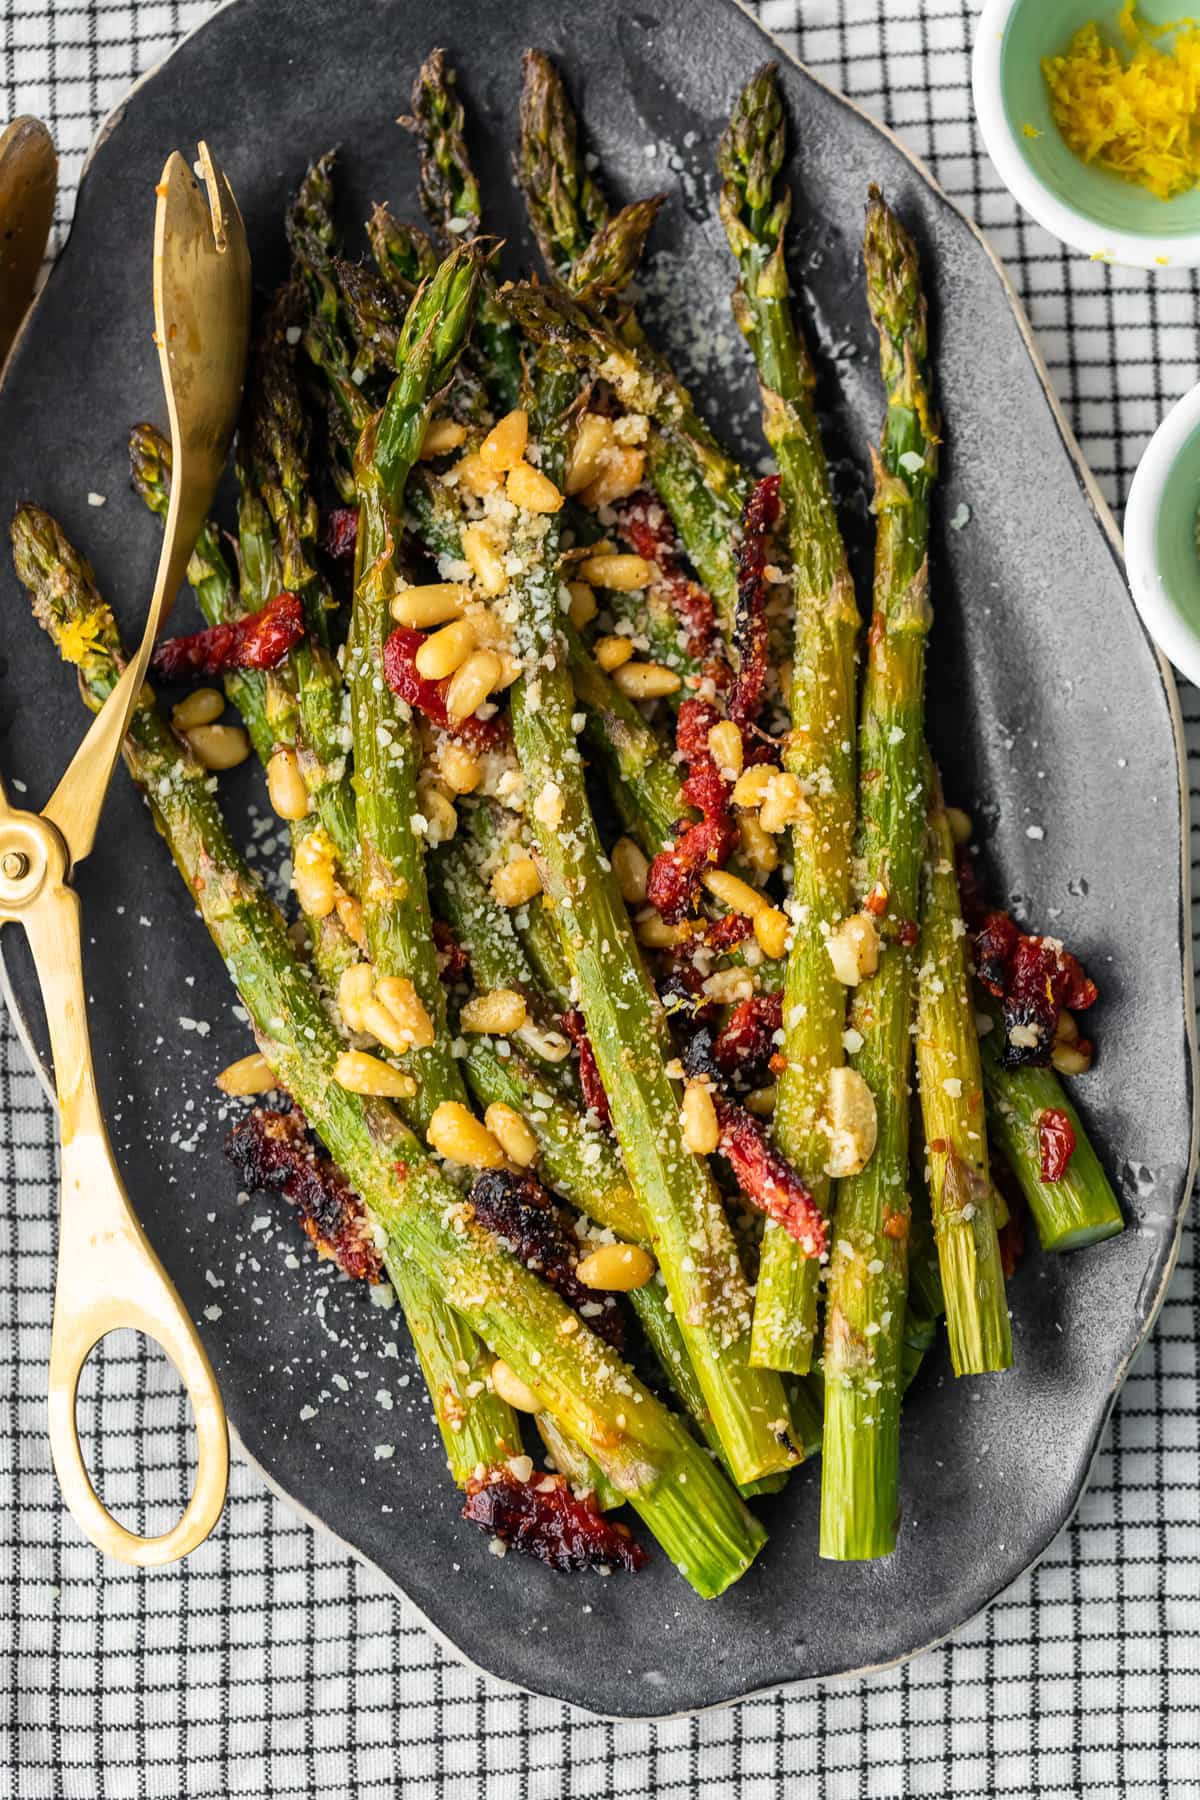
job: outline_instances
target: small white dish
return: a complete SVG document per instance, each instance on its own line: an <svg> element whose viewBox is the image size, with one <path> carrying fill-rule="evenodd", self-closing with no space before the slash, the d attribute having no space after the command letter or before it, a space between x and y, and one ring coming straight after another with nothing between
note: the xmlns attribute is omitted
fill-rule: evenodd
<svg viewBox="0 0 1200 1800"><path fill-rule="evenodd" d="M1095 19L1116 37L1114 0L986 0L977 29L972 66L973 101L985 146L1003 182L1021 206L1058 239L1095 259L1151 269L1200 264L1200 186L1164 202L1143 188L1082 160L1067 144L1054 121L1041 65L1043 57L1063 53L1080 27ZM1180 22L1180 0L1139 0L1139 14L1151 28Z"/></svg>
<svg viewBox="0 0 1200 1800"><path fill-rule="evenodd" d="M1141 459L1130 490L1125 514L1124 539L1127 573L1135 605L1153 640L1180 672L1200 686L1200 552L1197 548L1197 519L1200 512L1200 384L1183 397L1164 418Z"/></svg>

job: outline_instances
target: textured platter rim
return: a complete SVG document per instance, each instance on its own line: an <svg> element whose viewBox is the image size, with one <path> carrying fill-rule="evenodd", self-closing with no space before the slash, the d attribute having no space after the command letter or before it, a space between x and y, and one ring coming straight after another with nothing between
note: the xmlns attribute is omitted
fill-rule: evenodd
<svg viewBox="0 0 1200 1800"><path fill-rule="evenodd" d="M1148 1302L1137 1309L1138 1336L1114 1371L1106 1403L1099 1409L1085 1467L1048 1526L1046 1537L1024 1563L954 1625L882 1661L795 1677L784 1673L749 1690L677 1711L604 1713L561 1698L585 1715L601 1718L642 1719L682 1716L735 1704L749 1696L831 1680L846 1680L895 1666L925 1652L966 1627L1045 1556L1082 1501L1111 1410L1132 1361L1144 1344L1160 1309L1177 1260L1183 1223L1196 1167L1200 1113L1197 1109L1197 1051L1189 932L1180 930L1184 1023L1190 1123L1188 1162L1161 1278ZM1126 603L1133 606L1124 580L1120 538L1116 525L1059 404L1026 316L1003 265L979 227L940 187L922 161L890 130L781 46L740 0L725 0L787 64L886 140L902 156L937 202L967 226L996 275L1081 490L1126 588ZM510 1690L544 1694L549 1692L491 1673L429 1619L393 1574L340 1534L265 1470L232 1427L233 1438L244 1460L293 1513L316 1527L374 1571L410 1605L425 1628L456 1660ZM1171 670L1146 635L1166 701L1172 729L1181 826L1180 925L1187 923L1190 892L1186 752L1178 696ZM132 98L166 69L177 53L237 2L224 0L208 17L187 33L164 59L137 79L110 111L94 135L79 180L85 180L96 152L118 128ZM35 1051L27 1019L17 1006L0 948L0 991L39 1081L53 1099L47 1075Z"/></svg>

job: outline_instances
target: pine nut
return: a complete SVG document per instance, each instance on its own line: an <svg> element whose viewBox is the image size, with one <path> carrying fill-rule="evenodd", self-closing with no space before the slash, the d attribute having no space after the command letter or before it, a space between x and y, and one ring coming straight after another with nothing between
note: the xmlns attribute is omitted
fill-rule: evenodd
<svg viewBox="0 0 1200 1800"><path fill-rule="evenodd" d="M627 497L641 486L645 471L646 453L640 449L627 447L613 449L603 458L602 465L595 477L583 490L579 497L585 508L594 509Z"/></svg>
<svg viewBox="0 0 1200 1800"><path fill-rule="evenodd" d="M267 1092L276 1086L276 1079L264 1056L259 1053L253 1053L227 1066L216 1078L216 1084L225 1094L236 1097L249 1097Z"/></svg>
<svg viewBox="0 0 1200 1800"><path fill-rule="evenodd" d="M631 640L626 636L615 635L598 638L593 647L593 654L600 667L608 672L613 672L632 659L634 652Z"/></svg>
<svg viewBox="0 0 1200 1800"><path fill-rule="evenodd" d="M1086 1052L1076 1044L1059 1041L1054 1044L1051 1051L1051 1062L1054 1069L1060 1074L1066 1076L1076 1076L1084 1074L1090 1069L1092 1060L1090 1051Z"/></svg>
<svg viewBox="0 0 1200 1800"><path fill-rule="evenodd" d="M466 425L447 417L431 420L425 431L420 450L420 460L427 460L440 456L460 447L468 436Z"/></svg>
<svg viewBox="0 0 1200 1800"><path fill-rule="evenodd" d="M279 817L289 821L299 821L306 817L310 810L309 795L295 750L284 747L274 752L267 765L268 796L273 809Z"/></svg>
<svg viewBox="0 0 1200 1800"><path fill-rule="evenodd" d="M452 719L461 720L470 717L498 685L504 670L499 657L491 651L478 650L473 652L451 677L445 696L446 711Z"/></svg>
<svg viewBox="0 0 1200 1800"><path fill-rule="evenodd" d="M758 875L767 876L779 865L779 851L775 841L762 827L754 813L741 810L736 819L741 854Z"/></svg>
<svg viewBox="0 0 1200 1800"><path fill-rule="evenodd" d="M391 615L398 624L407 628L428 629L462 617L470 592L463 583L439 582L406 588L393 597L390 607Z"/></svg>
<svg viewBox="0 0 1200 1800"><path fill-rule="evenodd" d="M413 1078L395 1069L380 1058L361 1051L349 1050L341 1053L336 1060L333 1073L335 1081L346 1090L365 1096L410 1099L416 1094L418 1084Z"/></svg>
<svg viewBox="0 0 1200 1800"><path fill-rule="evenodd" d="M743 770L744 748L740 730L732 720L722 720L712 727L708 734L708 749L724 779L736 782Z"/></svg>
<svg viewBox="0 0 1200 1800"><path fill-rule="evenodd" d="M442 746L438 754L438 766L441 777L448 787L455 793L463 795L473 792L482 780L482 768L475 756L454 740L447 740Z"/></svg>
<svg viewBox="0 0 1200 1800"><path fill-rule="evenodd" d="M689 1080L685 1085L682 1109L682 1125L684 1142L689 1150L698 1155L711 1155L717 1150L720 1140L720 1129L712 1096L706 1083L699 1080Z"/></svg>
<svg viewBox="0 0 1200 1800"><path fill-rule="evenodd" d="M499 487L503 479L502 474L484 464L478 452L470 452L462 457L454 466L452 473L458 483L476 498L482 498Z"/></svg>
<svg viewBox="0 0 1200 1800"><path fill-rule="evenodd" d="M1073 1014L1068 1009L1063 1008L1058 1015L1055 1031L1055 1040L1061 1043L1072 1044L1078 1041L1079 1035L1079 1029Z"/></svg>
<svg viewBox="0 0 1200 1800"><path fill-rule="evenodd" d="M428 680L439 680L451 675L463 665L476 648L476 633L474 623L470 618L464 617L445 625L426 638L416 652L415 663L417 673Z"/></svg>
<svg viewBox="0 0 1200 1800"><path fill-rule="evenodd" d="M225 697L220 691L212 687L200 687L188 694L173 707L172 714L172 723L176 730L183 733L200 726L212 723L219 718L225 707Z"/></svg>
<svg viewBox="0 0 1200 1800"><path fill-rule="evenodd" d="M495 1168L503 1166L505 1160L503 1150L494 1135L460 1102L449 1101L440 1103L430 1120L426 1135L429 1145L446 1159L474 1168Z"/></svg>
<svg viewBox="0 0 1200 1800"><path fill-rule="evenodd" d="M490 885L493 896L500 904L509 907L517 907L532 899L541 889L541 881L536 865L530 856L523 854L496 869L492 876Z"/></svg>
<svg viewBox="0 0 1200 1800"><path fill-rule="evenodd" d="M611 856L612 868L622 897L628 905L640 905L645 902L649 869L649 862L637 844L627 836L621 836L614 845Z"/></svg>
<svg viewBox="0 0 1200 1800"><path fill-rule="evenodd" d="M775 1110L777 1098L777 1084L771 1084L751 1091L745 1096L745 1103L747 1110L757 1117L770 1117Z"/></svg>
<svg viewBox="0 0 1200 1800"><path fill-rule="evenodd" d="M877 1136L877 1118L875 1102L870 1088L860 1072L847 1066L838 1066L829 1071L830 1156L825 1169L832 1178L843 1178L861 1172L874 1152Z"/></svg>
<svg viewBox="0 0 1200 1800"><path fill-rule="evenodd" d="M877 927L870 914L858 913L844 919L825 941L836 978L844 985L854 987L864 978L876 973L879 962L880 941Z"/></svg>
<svg viewBox="0 0 1200 1800"><path fill-rule="evenodd" d="M453 804L447 795L436 783L429 781L419 781L417 788L417 800L419 811L426 821L426 842L432 847L451 841L457 833L458 817Z"/></svg>
<svg viewBox="0 0 1200 1800"><path fill-rule="evenodd" d="M538 1397L516 1374L504 1360L496 1359L491 1370L492 1386L497 1396L517 1411L536 1414L542 1407Z"/></svg>
<svg viewBox="0 0 1200 1800"><path fill-rule="evenodd" d="M365 1032L366 1028L362 1009L373 1001L373 971L367 962L354 963L344 970L340 979L338 991L338 1007L348 1030L355 1033Z"/></svg>
<svg viewBox="0 0 1200 1800"><path fill-rule="evenodd" d="M609 554L592 554L579 564L579 576L593 585L620 592L632 591L646 587L654 576L652 566L646 559L634 554L613 553Z"/></svg>
<svg viewBox="0 0 1200 1800"><path fill-rule="evenodd" d="M331 839L323 827L317 827L306 835L295 848L293 862L293 885L303 911L312 918L321 919L333 911L336 903L334 872L336 861L336 851Z"/></svg>
<svg viewBox="0 0 1200 1800"><path fill-rule="evenodd" d="M768 764L754 764L738 777L733 788L732 799L734 804L740 807L753 809L761 806L766 797L772 781L782 772L776 767Z"/></svg>
<svg viewBox="0 0 1200 1800"><path fill-rule="evenodd" d="M403 1037L405 1046L421 1049L430 1048L436 1039L431 1019L412 982L408 978L393 976L380 976L375 981L375 993L395 1021Z"/></svg>
<svg viewBox="0 0 1200 1800"><path fill-rule="evenodd" d="M525 1121L515 1109L498 1102L489 1106L485 1113L485 1125L499 1143L509 1161L521 1168L530 1167L536 1159L538 1150L536 1138Z"/></svg>
<svg viewBox="0 0 1200 1800"><path fill-rule="evenodd" d="M769 907L754 916L754 931L755 939L766 956L773 959L782 958L786 952L790 923L787 915L779 908Z"/></svg>
<svg viewBox="0 0 1200 1800"><path fill-rule="evenodd" d="M635 1244L615 1243L602 1245L579 1261L575 1273L584 1286L603 1291L627 1292L646 1286L656 1271L655 1259L643 1248Z"/></svg>
<svg viewBox="0 0 1200 1800"><path fill-rule="evenodd" d="M362 1030L397 1055L405 1055L410 1047L408 1039L395 1018L384 1002L373 994L361 1006L359 1015Z"/></svg>
<svg viewBox="0 0 1200 1800"><path fill-rule="evenodd" d="M556 486L547 476L527 462L521 461L509 470L506 481L506 496L518 508L537 514L550 514L558 512L563 504L563 496Z"/></svg>
<svg viewBox="0 0 1200 1800"><path fill-rule="evenodd" d="M580 417L564 487L568 495L578 494L591 483L600 472L604 453L614 442L612 421L600 414L585 411Z"/></svg>
<svg viewBox="0 0 1200 1800"><path fill-rule="evenodd" d="M598 609L594 591L586 582L574 581L567 584L570 597L569 617L571 624L579 631L595 617Z"/></svg>
<svg viewBox="0 0 1200 1800"><path fill-rule="evenodd" d="M973 830L973 824L969 814L957 807L945 807L945 816L953 839L956 845L963 846L970 842Z"/></svg>
<svg viewBox="0 0 1200 1800"><path fill-rule="evenodd" d="M631 699L644 700L663 697L677 691L682 684L679 674L660 664L636 662L627 662L616 671L613 678L618 689Z"/></svg>
<svg viewBox="0 0 1200 1800"><path fill-rule="evenodd" d="M515 990L501 988L473 997L461 1007L460 1022L463 1032L507 1035L517 1031L527 1020L527 1006L524 996Z"/></svg>
<svg viewBox="0 0 1200 1800"><path fill-rule="evenodd" d="M248 733L240 726L214 723L195 726L185 734L189 745L201 765L212 772L223 771L237 766L248 758L251 748Z"/></svg>
<svg viewBox="0 0 1200 1800"><path fill-rule="evenodd" d="M481 527L473 525L464 528L461 534L462 553L486 595L496 597L503 593L509 585L509 578L503 559Z"/></svg>
<svg viewBox="0 0 1200 1800"><path fill-rule="evenodd" d="M335 893L335 909L339 920L346 934L361 952L366 952L367 944L362 907L357 898L338 888Z"/></svg>
<svg viewBox="0 0 1200 1800"><path fill-rule="evenodd" d="M767 833L779 834L790 826L800 824L808 817L809 811L798 776L786 771L774 773L759 811L759 823Z"/></svg>
<svg viewBox="0 0 1200 1800"><path fill-rule="evenodd" d="M495 691L501 691L512 685L524 671L523 666L516 656L506 649L501 649L494 652L500 664L500 674L495 687Z"/></svg>
<svg viewBox="0 0 1200 1800"><path fill-rule="evenodd" d="M769 902L763 894L742 879L724 870L706 870L701 877L703 886L726 908L753 918L759 913L769 910Z"/></svg>
<svg viewBox="0 0 1200 1800"><path fill-rule="evenodd" d="M645 947L653 949L664 949L671 948L684 941L691 933L688 925L668 925L653 907L649 907L636 920L636 935L639 942Z"/></svg>
<svg viewBox="0 0 1200 1800"><path fill-rule="evenodd" d="M478 454L485 468L502 473L511 469L523 459L528 442L529 422L528 413L519 407L511 411L499 420L480 444Z"/></svg>

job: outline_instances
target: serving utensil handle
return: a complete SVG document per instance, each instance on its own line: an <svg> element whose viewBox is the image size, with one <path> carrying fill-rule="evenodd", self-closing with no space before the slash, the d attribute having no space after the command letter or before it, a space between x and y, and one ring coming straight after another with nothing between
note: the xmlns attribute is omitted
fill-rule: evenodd
<svg viewBox="0 0 1200 1800"><path fill-rule="evenodd" d="M114 1559L143 1566L166 1564L185 1556L208 1536L223 1509L228 1479L228 1435L222 1400L207 1354L175 1288L134 1216L109 1142L100 1107L87 1028L77 895L67 885L52 881L22 916L42 986L54 1060L61 1144L61 1201L57 1276L49 1374L49 1435L56 1474L66 1503L90 1542ZM151 1337L170 1358L188 1393L197 1433L198 1469L189 1503L174 1528L159 1537L141 1537L115 1519L96 1493L86 1467L75 1418L79 1376L93 1348L107 1333L127 1326Z"/></svg>

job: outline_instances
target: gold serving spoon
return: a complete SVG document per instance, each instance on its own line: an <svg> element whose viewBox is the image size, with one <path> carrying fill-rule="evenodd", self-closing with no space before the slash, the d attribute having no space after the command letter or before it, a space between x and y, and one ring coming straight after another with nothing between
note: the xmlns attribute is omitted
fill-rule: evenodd
<svg viewBox="0 0 1200 1800"><path fill-rule="evenodd" d="M52 223L57 183L57 159L49 131L39 120L26 116L16 119L0 135L0 365L2 365L33 295L33 289Z"/></svg>
<svg viewBox="0 0 1200 1800"><path fill-rule="evenodd" d="M221 1513L227 1485L228 1435L221 1396L195 1327L132 1211L104 1126L88 1034L81 951L79 902L68 876L91 849L109 780L144 680L155 637L172 603L222 470L238 412L249 335L250 263L243 224L231 188L204 144L199 145L199 180L177 152L170 156L157 191L154 255L154 308L161 372L169 410L173 450L171 501L152 601L141 643L40 815L11 809L0 787L0 920L24 925L40 981L54 1061L61 1143L59 1253L49 1377L49 1435L56 1472L67 1506L95 1546L121 1561L145 1565L176 1561L205 1539ZM97 1341L120 1326L142 1330L166 1351L185 1384L195 1417L199 1468L189 1504L172 1531L145 1539L126 1529L105 1508L89 1480L76 1426L79 1375Z"/></svg>

